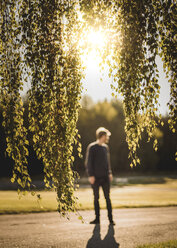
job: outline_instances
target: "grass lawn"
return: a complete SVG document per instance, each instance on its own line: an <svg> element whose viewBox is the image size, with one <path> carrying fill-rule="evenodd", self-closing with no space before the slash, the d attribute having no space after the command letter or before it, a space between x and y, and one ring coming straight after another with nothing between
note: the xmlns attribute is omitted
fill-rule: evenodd
<svg viewBox="0 0 177 248"><path fill-rule="evenodd" d="M171 240L171 241L156 243L158 244L149 244L137 246L137 248L177 248L177 240Z"/></svg>
<svg viewBox="0 0 177 248"><path fill-rule="evenodd" d="M165 183L153 184L134 184L131 186L111 186L111 197L113 208L143 207L168 206L177 206L177 180L175 179L166 178ZM35 212L50 211L55 211L57 208L56 193L49 191L43 191L37 192L42 196L41 204L37 201L37 197L30 194L30 193L20 199L19 199L16 191L0 191L0 214L19 213ZM79 198L78 202L82 205L79 208L80 210L93 209L93 196L92 189L89 187L81 188L74 194ZM101 208L106 208L106 203L103 194L102 189L100 189L100 204Z"/></svg>

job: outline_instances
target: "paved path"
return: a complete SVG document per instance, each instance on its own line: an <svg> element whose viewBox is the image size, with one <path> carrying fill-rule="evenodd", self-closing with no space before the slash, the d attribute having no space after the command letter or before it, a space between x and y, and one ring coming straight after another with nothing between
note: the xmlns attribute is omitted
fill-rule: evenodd
<svg viewBox="0 0 177 248"><path fill-rule="evenodd" d="M101 210L101 214L102 220L100 225L91 225L87 223L94 218L94 211L80 211L85 221L83 225L75 214L70 214L70 221L60 217L57 212L51 213L24 214L18 215L0 215L0 248L19 247L39 247L44 248L48 247L69 248L131 248L135 247L140 244L152 242L158 242L173 239L177 239L177 207L163 207L159 208L143 208L121 209L113 209L114 218L116 222L116 226L109 226L106 210Z"/></svg>

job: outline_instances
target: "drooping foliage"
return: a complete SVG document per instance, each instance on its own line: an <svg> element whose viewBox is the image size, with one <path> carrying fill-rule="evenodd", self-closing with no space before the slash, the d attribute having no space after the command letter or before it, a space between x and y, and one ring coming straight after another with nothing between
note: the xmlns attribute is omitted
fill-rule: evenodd
<svg viewBox="0 0 177 248"><path fill-rule="evenodd" d="M76 128L76 124L78 116L78 110L80 105L81 81L82 74L79 53L76 48L79 26L77 22L77 15L75 3L68 1L34 1L14 1L4 1L1 21L2 25L1 39L2 65L1 83L2 101L4 108L4 120L3 125L7 131L7 152L15 161L15 165L13 175L11 181L17 181L23 188L31 186L26 164L27 148L28 142L26 138L27 132L23 126L23 108L21 98L19 91L20 87L31 78L31 88L29 92L29 130L33 135L33 146L36 152L37 156L43 160L45 176L44 180L46 187L53 187L57 190L58 204L58 211L63 214L70 210L74 211L76 200L73 194L75 186L75 179L78 175L71 168L74 159L72 152L74 142L78 144L78 152L81 153L81 145L78 140L78 133Z"/></svg>
<svg viewBox="0 0 177 248"><path fill-rule="evenodd" d="M72 154L74 144L77 144L79 155L82 157L78 131L76 128L82 88L81 80L84 76L81 61L82 48L78 43L90 26L97 29L102 26L107 34L109 41L102 51L103 66L106 62L109 66L109 73L113 80L111 84L114 96L118 93L123 95L124 110L126 123L125 128L129 150L129 156L131 160L131 166L141 163L136 152L142 133L145 128L150 140L157 125L154 117L158 114L158 99L160 91L158 80L158 71L155 57L159 54L164 62L164 67L168 76L171 89L171 97L169 105L170 115L170 128L175 133L177 116L177 70L176 66L177 36L176 32L177 18L177 9L175 1L171 0L125 0L103 1L93 0L89 1L83 0L2 0L0 12L0 37L1 66L0 79L1 101L3 108L3 125L6 131L7 151L8 155L14 159L15 164L11 181L17 181L22 188L27 187L31 190L31 180L27 170L28 142L27 135L30 130L33 136L33 146L38 157L43 159L45 176L44 180L47 187L54 187L57 192L58 206L58 211L64 215L68 211L76 211L76 200L74 196L75 180L78 176L72 168L74 158ZM25 129L23 122L23 114L24 110L20 92L27 83L31 84L29 95L29 130ZM154 143L154 149L157 150L157 139Z"/></svg>

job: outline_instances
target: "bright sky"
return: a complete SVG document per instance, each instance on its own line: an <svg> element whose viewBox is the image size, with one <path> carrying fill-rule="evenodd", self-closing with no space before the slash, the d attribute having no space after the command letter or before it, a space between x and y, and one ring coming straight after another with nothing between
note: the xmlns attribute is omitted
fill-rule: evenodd
<svg viewBox="0 0 177 248"><path fill-rule="evenodd" d="M83 81L84 90L83 90L82 94L87 94L91 96L94 102L101 101L105 99L109 100L113 98L111 94L113 92L110 85L112 80L108 76L108 68L104 70L103 77L101 72L100 74L99 64L101 60L99 56L98 49L102 49L105 45L108 40L104 31L105 30L96 31L90 30L85 37L84 41L91 49L88 54L83 55L83 61L86 67L86 77ZM168 110L167 103L170 98L170 86L163 70L163 65L160 57L158 56L156 60L157 65L159 72L159 83L161 88L160 93L159 101L160 105L159 112L163 115L168 114ZM122 99L120 95L119 97L120 101ZM100 78L104 79L101 82Z"/></svg>
<svg viewBox="0 0 177 248"><path fill-rule="evenodd" d="M100 72L98 63L94 62L95 61L89 62L87 63L86 76L86 77L83 81L83 85L84 89L82 93L83 94L87 94L91 96L94 102L96 102L101 101L105 99L109 100L113 98L111 94L113 92L110 86L110 79L105 71L103 78L102 76L103 81L100 81L101 74ZM168 109L167 102L169 101L170 97L170 86L163 70L163 65L160 57L157 57L157 64L159 72L159 83L161 88L160 93L159 101L160 105L160 109L159 110L162 115L166 115L168 113ZM121 96L119 99L121 100ZM90 59L91 60L91 56Z"/></svg>
<svg viewBox="0 0 177 248"><path fill-rule="evenodd" d="M89 54L83 54L82 59L83 62L86 67L86 77L82 81L84 89L83 90L82 95L87 94L92 98L95 103L99 101L103 101L105 99L110 100L113 98L111 94L112 90L110 85L112 80L108 76L108 68L104 70L103 77L101 72L100 74L99 63L101 62L101 58L98 54L98 48L101 49L104 47L107 40L104 34L104 29L96 32L90 29L86 35L85 33L81 42L82 47L82 43L87 45L90 49ZM163 70L163 65L160 57L157 57L157 64L159 72L159 83L161 87L159 100L160 106L159 112L163 115L168 114L168 110L167 103L170 98L170 89L168 81ZM23 94L30 88L30 84L24 87ZM100 80L102 77L103 81ZM119 99L121 100L121 96Z"/></svg>

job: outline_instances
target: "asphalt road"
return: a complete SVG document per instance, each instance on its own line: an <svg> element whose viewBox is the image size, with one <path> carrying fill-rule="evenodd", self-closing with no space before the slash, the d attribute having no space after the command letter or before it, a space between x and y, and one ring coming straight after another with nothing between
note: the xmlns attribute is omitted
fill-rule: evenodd
<svg viewBox="0 0 177 248"><path fill-rule="evenodd" d="M60 216L57 212L51 213L21 214L19 215L0 215L0 248L19 247L39 247L44 248L48 247L69 248L131 248L136 247L137 245L151 242L155 243L172 239L177 239L177 207L163 207L159 208L142 208L120 209L113 209L113 214L116 225L111 227L107 219L107 210L101 210L101 225L90 225L88 222L94 218L94 211L80 211L80 214L83 216L85 223L82 223L75 214L70 213L70 221Z"/></svg>

